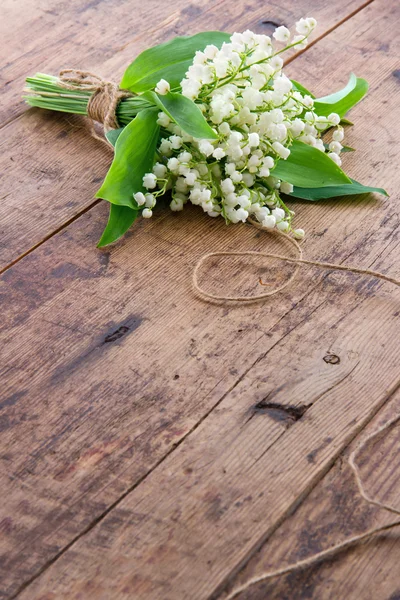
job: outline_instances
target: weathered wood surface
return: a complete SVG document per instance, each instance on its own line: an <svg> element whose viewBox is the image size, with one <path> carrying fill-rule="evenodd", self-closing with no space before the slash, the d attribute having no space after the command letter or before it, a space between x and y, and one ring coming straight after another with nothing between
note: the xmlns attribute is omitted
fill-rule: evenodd
<svg viewBox="0 0 400 600"><path fill-rule="evenodd" d="M329 547L375 527L391 522L396 517L381 509L368 505L359 495L354 476L347 462L349 451L337 460L329 473L315 488L295 513L289 517L254 557L231 585L230 589L246 583L250 578L293 564ZM400 579L399 568L400 556L399 529L377 536L369 542L337 555L335 560L314 565L310 568L255 585L237 596L237 600L280 600L288 598L292 600L329 600L346 598L352 600L395 600L400 597ZM400 427L392 427L383 438L372 441L359 453L358 462L365 488L371 497L381 502L399 507L400 489ZM390 403L356 440L351 450L362 444L366 437L400 413L400 393L397 392ZM310 454L309 461L315 460L314 454Z"/></svg>
<svg viewBox="0 0 400 600"><path fill-rule="evenodd" d="M51 115L44 111L28 110L20 99L25 77L39 71L57 74L61 68L72 67L93 70L103 76L118 80L126 67L137 54L148 46L178 35L194 33L205 29L238 30L249 28L259 32L271 33L277 23L294 24L298 18L311 13L321 22L315 40L366 4L365 0L337 0L333 3L311 0L291 1L279 6L274 3L262 3L252 0L243 4L239 2L204 0L189 5L182 0L174 0L172 11L169 2L133 2L124 0L84 2L73 0L66 6L64 2L28 2L21 13L19 3L7 1L4 9L7 18L1 48L2 56L0 73L4 111L0 113L0 123L9 123L3 130L1 142L3 181L0 193L0 270L45 239L56 230L93 203L93 197L106 172L111 159L110 152L101 144L91 139L84 127L84 120L62 115Z"/></svg>
<svg viewBox="0 0 400 600"><path fill-rule="evenodd" d="M257 249L274 247L270 238L245 226L230 229L192 209L179 216L166 213L149 222L140 223L118 247L100 253L93 246L105 220L106 205L97 206L3 274L0 288L4 321L2 340L2 464L3 598L11 597L26 585L19 597L28 599L89 598L208 598L222 588L323 476L346 445L391 396L398 384L398 291L387 284L348 275L305 271L295 288L264 304L244 307L213 306L201 302L191 293L190 278L194 262L208 248ZM343 64L371 81L372 94L352 112L357 125L348 135L347 142L361 149L357 155L346 157L349 171L364 182L386 183L393 198L389 201L355 199L298 207L298 220L310 233L304 249L309 257L361 264L396 274L398 216L394 210L399 176L392 166L398 147L396 56L398 45L396 30L397 7L376 1L297 59L289 69L301 69L303 82L320 92L344 82ZM236 275L238 262L211 272L214 290L239 283L250 290L267 267L258 261ZM296 423L285 408L294 404L309 408ZM258 409L254 406L266 397L283 408ZM342 359L338 365L322 360L333 352Z"/></svg>

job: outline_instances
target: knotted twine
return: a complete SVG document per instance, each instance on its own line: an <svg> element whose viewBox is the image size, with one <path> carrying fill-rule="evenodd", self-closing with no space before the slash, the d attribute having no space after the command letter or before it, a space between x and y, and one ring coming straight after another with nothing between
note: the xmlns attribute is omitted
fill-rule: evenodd
<svg viewBox="0 0 400 600"><path fill-rule="evenodd" d="M394 284L400 287L400 280L386 275L382 273L368 269L363 269L358 267L341 265L334 263L330 263L303 259L302 248L296 240L285 233L275 230L268 229L252 219L247 220L255 227L271 234L278 235L282 239L291 244L296 249L298 256L297 258L290 257L283 255L258 251L219 251L206 253L200 258L194 268L192 278L192 283L195 290L205 301L233 301L241 303L252 302L265 299L282 291L291 284L296 276L301 265L315 266L326 269L335 270L339 270L364 275L371 276ZM230 295L219 295L206 291L199 283L199 272L204 262L210 258L217 256L258 256L276 259L295 264L295 269L284 283L275 289L251 296ZM260 280L259 283L264 286L271 285Z"/></svg>
<svg viewBox="0 0 400 600"><path fill-rule="evenodd" d="M96 133L94 126L94 121L102 123L105 134L112 129L116 129L120 127L116 115L116 110L119 103L122 99L134 96L131 92L119 88L117 84L107 81L96 75L88 71L84 71L76 69L64 69L59 74L59 85L68 90L73 91L89 91L93 92L88 101L87 108L87 115L91 122L91 135L109 146L114 147L108 141L106 137L103 138Z"/></svg>
<svg viewBox="0 0 400 600"><path fill-rule="evenodd" d="M248 580L243 584L233 589L223 600L231 600L257 583L299 570L304 569L333 557L345 550L355 545L372 537L381 532L389 530L400 525L400 518L387 524L370 529L362 534L353 536L327 549L317 553L303 560L298 561L285 567L269 572L263 573ZM367 503L378 507L396 515L400 515L400 509L381 502L369 496L365 490L356 460L360 452L374 439L380 437L391 427L400 420L400 415L397 415L365 438L363 442L350 454L348 462L354 474L359 493Z"/></svg>

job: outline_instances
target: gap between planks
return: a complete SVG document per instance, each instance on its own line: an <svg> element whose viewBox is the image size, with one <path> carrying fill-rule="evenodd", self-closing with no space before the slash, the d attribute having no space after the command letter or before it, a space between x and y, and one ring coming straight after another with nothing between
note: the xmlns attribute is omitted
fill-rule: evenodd
<svg viewBox="0 0 400 600"><path fill-rule="evenodd" d="M0 275L5 272L34 251L55 235L59 233L90 210L99 204L100 200L95 200L72 217L50 232L39 241L0 270ZM376 0L367 0L365 3L353 11L330 28L328 29L321 35L309 43L306 49L297 52L291 57L285 61L285 65L290 63L306 52L350 19L374 2ZM27 111L23 111L1 124L0 125L0 130L20 119ZM128 46L130 41L118 50L121 51Z"/></svg>

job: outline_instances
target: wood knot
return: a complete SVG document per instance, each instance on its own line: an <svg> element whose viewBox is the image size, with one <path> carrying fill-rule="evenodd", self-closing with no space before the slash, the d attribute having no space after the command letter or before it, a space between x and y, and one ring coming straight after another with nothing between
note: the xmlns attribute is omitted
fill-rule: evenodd
<svg viewBox="0 0 400 600"><path fill-rule="evenodd" d="M334 354L327 354L327 355L323 357L323 359L326 363L331 364L339 364L340 362L340 357Z"/></svg>

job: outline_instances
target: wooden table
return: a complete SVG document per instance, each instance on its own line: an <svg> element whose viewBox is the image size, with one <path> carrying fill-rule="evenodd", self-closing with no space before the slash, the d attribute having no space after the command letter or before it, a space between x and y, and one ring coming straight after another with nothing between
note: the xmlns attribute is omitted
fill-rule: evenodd
<svg viewBox="0 0 400 600"><path fill-rule="evenodd" d="M400 134L399 3L394 0L287 0L283 2L208 0L163 2L54 0L2 0L2 185L0 210L1 322L1 487L0 546L3 553L0 598L28 600L222 600L230 590L263 571L282 567L394 518L361 500L346 459L350 450L400 410L399 330L400 296L397 287L368 277L304 268L294 285L264 303L243 306L205 303L192 292L191 273L198 258L209 249L281 250L270 237L247 225L228 227L193 207L178 215L163 211L151 220L139 222L121 242L100 252L95 246L106 219L107 205L92 200L111 160L107 149L89 136L82 119L26 109L20 98L24 77L37 71L56 73L63 67L87 68L118 81L125 67L142 49L177 35L211 29L271 32L277 23L292 26L300 17L313 15L320 22L313 44L287 66L288 73L321 95L340 87L352 71L370 81L370 95L350 113L356 125L348 131L346 142L359 150L345 156L345 170L365 184L386 186L392 197L356 197L314 204L294 203L298 224L309 232L303 246L307 258L363 266L399 277L399 164ZM252 586L239 600L309 599L394 600L400 598L399 531L395 529L327 562ZM361 473L370 495L400 506L399 428L394 427L381 439L368 445L360 456ZM217 292L239 284L253 289L269 262L241 259L241 282L233 277L230 263L210 271L208 284Z"/></svg>

